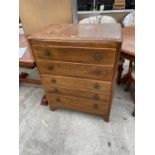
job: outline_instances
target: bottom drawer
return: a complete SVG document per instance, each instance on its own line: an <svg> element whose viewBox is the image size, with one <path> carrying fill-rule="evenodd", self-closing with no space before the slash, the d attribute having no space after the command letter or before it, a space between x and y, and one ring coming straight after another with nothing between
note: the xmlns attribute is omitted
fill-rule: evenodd
<svg viewBox="0 0 155 155"><path fill-rule="evenodd" d="M102 115L106 115L107 113L108 107L108 103L100 102L88 99L81 98L75 97L66 96L60 95L47 95L47 98L51 108L66 108L79 111L91 113Z"/></svg>

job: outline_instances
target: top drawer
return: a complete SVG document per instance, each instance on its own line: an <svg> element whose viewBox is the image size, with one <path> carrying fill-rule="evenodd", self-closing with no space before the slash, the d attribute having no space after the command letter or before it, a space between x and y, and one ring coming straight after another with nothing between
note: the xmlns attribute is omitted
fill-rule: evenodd
<svg viewBox="0 0 155 155"><path fill-rule="evenodd" d="M98 48L94 49L84 48L79 47L79 48L70 47L68 48L52 47L36 46L32 46L33 52L34 53L36 58L39 59L48 60L59 61L70 62L74 62L90 64L97 64L110 65L114 65L116 50L117 49L103 48L105 49Z"/></svg>

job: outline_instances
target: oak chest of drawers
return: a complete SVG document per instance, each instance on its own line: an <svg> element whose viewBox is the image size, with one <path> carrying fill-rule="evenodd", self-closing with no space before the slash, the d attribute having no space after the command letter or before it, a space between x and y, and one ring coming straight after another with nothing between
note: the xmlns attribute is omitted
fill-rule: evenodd
<svg viewBox="0 0 155 155"><path fill-rule="evenodd" d="M34 34L29 37L29 41L32 49L45 91L46 96L51 110L55 110L57 108L66 108L74 110L96 114L103 116L105 121L109 121L109 117L111 108L113 87L115 82L115 77L117 69L117 65L119 57L120 49L122 41L121 26L118 24L94 24L90 25L88 24L84 25L62 24L57 25L51 25L42 31Z"/></svg>

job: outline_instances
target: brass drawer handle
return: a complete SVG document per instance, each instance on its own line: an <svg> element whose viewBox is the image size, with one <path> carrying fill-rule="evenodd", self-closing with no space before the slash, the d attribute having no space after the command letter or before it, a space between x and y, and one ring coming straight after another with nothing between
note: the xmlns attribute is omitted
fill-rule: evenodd
<svg viewBox="0 0 155 155"><path fill-rule="evenodd" d="M54 68L54 66L50 64L48 64L47 67L48 70L53 70Z"/></svg>
<svg viewBox="0 0 155 155"><path fill-rule="evenodd" d="M98 109L98 104L94 103L96 104L93 104L93 108Z"/></svg>
<svg viewBox="0 0 155 155"><path fill-rule="evenodd" d="M94 74L97 76L101 76L102 75L102 71L100 69L96 69L95 71L94 69Z"/></svg>
<svg viewBox="0 0 155 155"><path fill-rule="evenodd" d="M43 52L44 56L49 56L50 54L48 49L45 49Z"/></svg>
<svg viewBox="0 0 155 155"><path fill-rule="evenodd" d="M100 99L100 98L96 93L93 98L94 100L99 101Z"/></svg>
<svg viewBox="0 0 155 155"><path fill-rule="evenodd" d="M51 78L50 83L56 83L56 79L52 79Z"/></svg>
<svg viewBox="0 0 155 155"><path fill-rule="evenodd" d="M61 102L61 100L58 96L56 99L56 102Z"/></svg>
<svg viewBox="0 0 155 155"><path fill-rule="evenodd" d="M95 59L98 61L102 60L103 59L103 55L100 53L96 53L95 55Z"/></svg>
<svg viewBox="0 0 155 155"><path fill-rule="evenodd" d="M101 86L97 83L95 83L94 86L95 89L99 89L100 87Z"/></svg>

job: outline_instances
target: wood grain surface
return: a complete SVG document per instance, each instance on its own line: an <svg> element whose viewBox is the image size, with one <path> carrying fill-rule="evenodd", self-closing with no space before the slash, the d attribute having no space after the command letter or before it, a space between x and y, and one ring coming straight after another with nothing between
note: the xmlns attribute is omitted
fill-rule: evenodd
<svg viewBox="0 0 155 155"><path fill-rule="evenodd" d="M81 98L91 99L91 100L104 102L108 103L109 101L110 96L106 94L96 93L88 91L86 91L71 89L61 87L51 86L45 85L45 89L47 93L47 94L51 95L52 94L54 95L55 94L69 96L71 96Z"/></svg>
<svg viewBox="0 0 155 155"><path fill-rule="evenodd" d="M76 89L79 90L94 92L102 93L105 94L109 94L111 86L111 82L103 81L88 79L78 78L72 77L58 76L52 75L42 74L42 79L45 84L51 86L56 86L61 87L68 88L76 90Z"/></svg>
<svg viewBox="0 0 155 155"><path fill-rule="evenodd" d="M93 48L75 47L71 47L67 48L61 47L40 46L34 46L32 47L37 60L50 60L55 61L74 62L80 63L95 64L99 64L110 65L114 65L115 57L116 53L116 49L114 48Z"/></svg>
<svg viewBox="0 0 155 155"><path fill-rule="evenodd" d="M37 62L40 72L40 73L44 74L48 74L64 76L75 77L83 78L94 79L98 80L111 81L112 79L113 70L113 66L110 66L94 65L87 64L77 63L61 62L57 61L39 61Z"/></svg>

